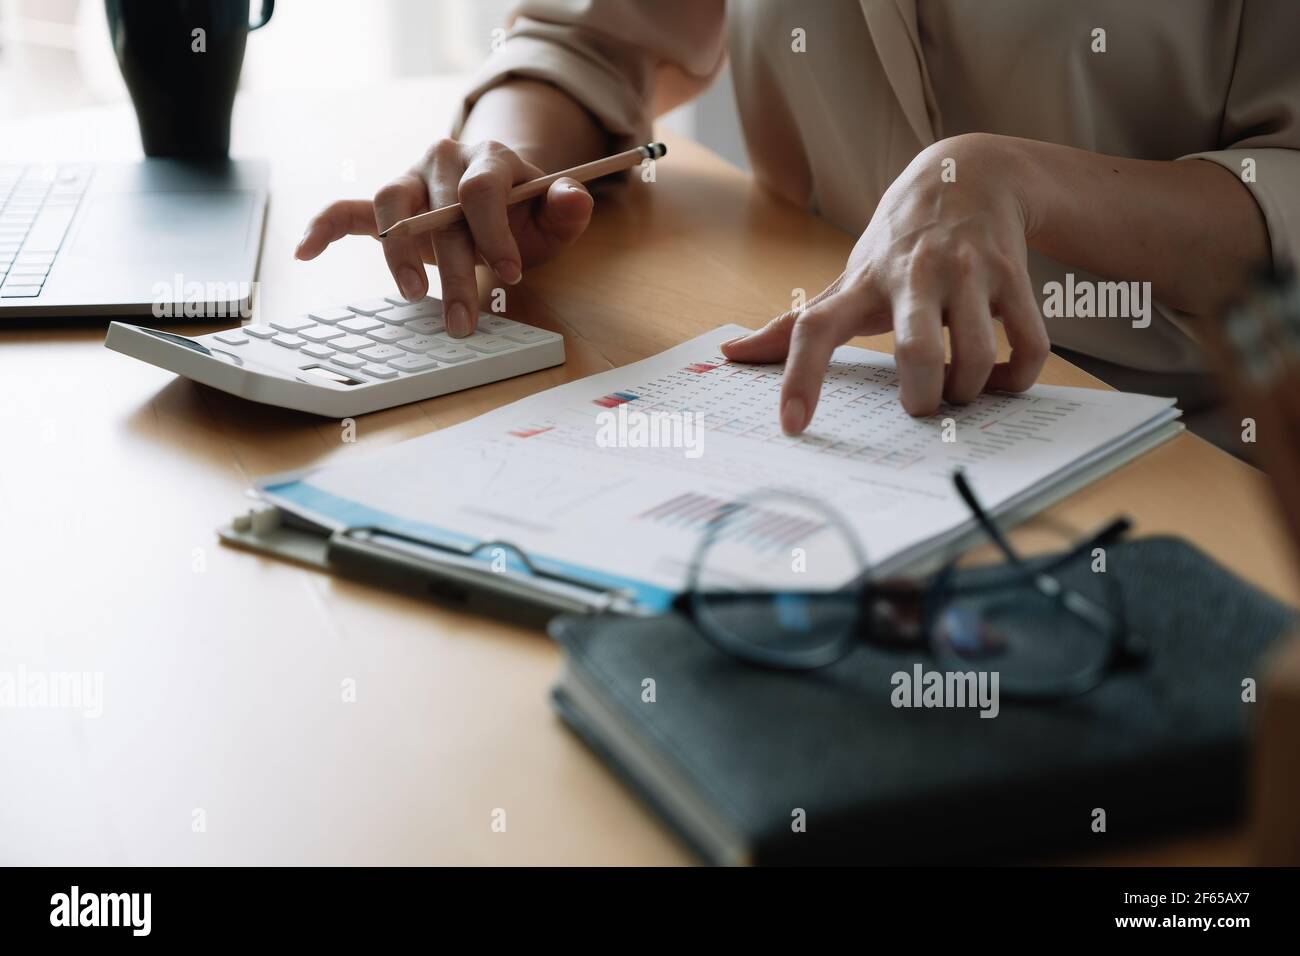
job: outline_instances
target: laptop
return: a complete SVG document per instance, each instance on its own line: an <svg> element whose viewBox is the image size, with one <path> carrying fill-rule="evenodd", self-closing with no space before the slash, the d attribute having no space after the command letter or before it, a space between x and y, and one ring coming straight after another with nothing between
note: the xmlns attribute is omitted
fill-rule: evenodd
<svg viewBox="0 0 1300 956"><path fill-rule="evenodd" d="M269 165L264 161L226 160L198 163L188 160L152 159L132 163L0 164L0 328L10 320L52 317L147 316L162 322L199 321L246 315L252 300L268 196Z"/></svg>

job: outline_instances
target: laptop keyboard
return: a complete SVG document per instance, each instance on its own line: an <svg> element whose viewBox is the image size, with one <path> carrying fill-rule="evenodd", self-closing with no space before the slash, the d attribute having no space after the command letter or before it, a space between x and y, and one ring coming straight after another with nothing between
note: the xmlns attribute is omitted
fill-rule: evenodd
<svg viewBox="0 0 1300 956"><path fill-rule="evenodd" d="M91 177L92 167L84 164L68 165L35 164L31 165L0 165L0 299L34 298L39 296Z"/></svg>

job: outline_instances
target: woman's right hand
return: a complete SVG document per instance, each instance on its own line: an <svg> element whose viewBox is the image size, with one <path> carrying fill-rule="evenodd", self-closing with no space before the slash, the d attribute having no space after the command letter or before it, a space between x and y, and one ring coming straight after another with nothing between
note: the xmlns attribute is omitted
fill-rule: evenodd
<svg viewBox="0 0 1300 956"><path fill-rule="evenodd" d="M333 241L348 235L374 236L403 218L458 202L464 207L465 219L440 231L381 240L387 264L404 298L417 301L429 292L425 263L436 263L440 275L447 331L455 337L472 334L477 320L479 296L474 268L479 260L486 262L503 282L511 285L521 280L523 269L544 262L576 240L590 221L594 200L581 183L567 178L556 181L543 196L508 207L505 198L512 187L545 173L499 142L487 141L468 144L445 138L434 144L417 164L379 190L373 200L338 200L313 217L294 253L299 260L315 259Z"/></svg>

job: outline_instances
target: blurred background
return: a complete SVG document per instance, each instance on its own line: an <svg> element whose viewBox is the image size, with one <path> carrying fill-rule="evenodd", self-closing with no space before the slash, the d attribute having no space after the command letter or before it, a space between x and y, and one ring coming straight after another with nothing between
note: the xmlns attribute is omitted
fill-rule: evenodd
<svg viewBox="0 0 1300 956"><path fill-rule="evenodd" d="M495 30L503 27L512 3L508 0L278 0L272 22L250 38L240 86L245 90L357 88L379 86L398 78L435 74L468 75L488 54ZM0 0L0 123L27 115L126 101L127 92L109 44L103 0ZM725 72L703 97L663 118L665 127L700 141L732 163L747 169L729 75Z"/></svg>

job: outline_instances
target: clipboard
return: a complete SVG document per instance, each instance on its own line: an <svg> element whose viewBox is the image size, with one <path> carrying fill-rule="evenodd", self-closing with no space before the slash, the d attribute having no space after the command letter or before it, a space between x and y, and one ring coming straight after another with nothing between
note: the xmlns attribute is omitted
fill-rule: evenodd
<svg viewBox="0 0 1300 956"><path fill-rule="evenodd" d="M559 614L616 614L640 617L654 616L657 612L638 603L634 593L535 568L525 550L504 540L479 541L473 548L459 549L373 527L328 528L265 501L217 530L221 541L229 546L286 560L298 565L423 597L450 608L541 628ZM1184 426L1175 420L1157 420L1129 444L1105 456L1084 460L1049 487L1030 490L989 511L1004 527L1011 528L1183 432ZM873 570L883 576L931 572L985 539L973 519L936 547L914 549ZM497 547L517 558L497 571L479 555L489 554ZM311 472L307 470L278 476L278 480L288 480Z"/></svg>
<svg viewBox="0 0 1300 956"><path fill-rule="evenodd" d="M702 403L719 410L747 411L754 402L705 377L719 368L717 343L744 330L726 325L638 363L554 387L456 426L380 451L341 481L331 479L332 465L314 466L261 478L250 491L258 502L218 532L224 544L414 593L458 609L538 625L561 613L645 616L669 609L687 580L673 580L699 541L652 535L618 540L619 547L600 551L587 540L565 541L563 523L539 530L509 508L486 513L474 508L481 483L510 468L534 468L549 482L564 480L571 469L556 462L569 451L529 451L528 440L551 450L545 435L561 443L594 441L592 411L644 400L651 409ZM1009 528L1178 434L1183 429L1171 400L1120 396L1087 413L1095 438L1053 456L1036 479L988 506L989 513ZM702 477L673 460L639 468L619 454L582 491L607 493L609 521L641 521L650 506L697 495ZM882 577L926 574L984 539L977 522L963 515L933 534L916 535L871 564L871 572ZM758 483L797 484L810 472L803 459L787 474L764 463L760 475L752 473L758 457L752 446L735 446L711 463L725 472L731 460L744 478L724 479L710 494L748 495L763 490ZM457 499L424 509L420 496L433 482L454 480L430 464L469 449L469 461L490 464L457 472ZM877 379L892 373L889 357L852 349L842 356L877 371L859 376L863 396L887 397ZM772 394L771 370L737 370L758 395ZM1043 397L1057 404L1075 400L1073 391L1047 387ZM700 532L700 512L669 530ZM497 547L511 559L497 564L488 560ZM950 462L943 445L934 457L934 466ZM496 538L519 535L524 548ZM566 499L565 507L581 507L585 501ZM461 523L459 509L476 511ZM401 494L387 495L394 480ZM634 551L636 539L651 548Z"/></svg>
<svg viewBox="0 0 1300 956"><path fill-rule="evenodd" d="M643 616L647 613L628 591L603 588L533 566L524 550L506 541L490 540L464 551L379 529L362 527L331 530L273 506L263 505L237 517L217 531L221 541L229 546L282 559L298 565L430 599L449 608L489 616L532 627L544 627L555 615L610 613Z"/></svg>

